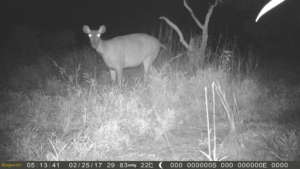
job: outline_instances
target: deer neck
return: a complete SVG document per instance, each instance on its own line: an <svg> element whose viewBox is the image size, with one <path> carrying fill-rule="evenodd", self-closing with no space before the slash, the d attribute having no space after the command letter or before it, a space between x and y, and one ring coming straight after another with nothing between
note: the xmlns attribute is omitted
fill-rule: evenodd
<svg viewBox="0 0 300 169"><path fill-rule="evenodd" d="M101 54L105 53L104 52L105 46L105 41L101 40L103 39L98 39L100 40L96 42L94 46L93 44L93 48L98 52Z"/></svg>

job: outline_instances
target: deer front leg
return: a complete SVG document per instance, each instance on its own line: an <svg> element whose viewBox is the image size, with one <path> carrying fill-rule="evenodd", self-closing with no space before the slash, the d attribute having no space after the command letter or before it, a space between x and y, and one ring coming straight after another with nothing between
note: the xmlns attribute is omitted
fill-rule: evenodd
<svg viewBox="0 0 300 169"><path fill-rule="evenodd" d="M112 81L114 84L116 81L116 75L117 75L115 70L111 69L110 68L110 73Z"/></svg>

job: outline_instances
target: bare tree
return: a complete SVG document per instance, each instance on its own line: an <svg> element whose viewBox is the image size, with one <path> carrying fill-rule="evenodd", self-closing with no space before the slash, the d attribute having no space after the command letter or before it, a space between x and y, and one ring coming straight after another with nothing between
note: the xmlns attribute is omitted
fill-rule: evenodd
<svg viewBox="0 0 300 169"><path fill-rule="evenodd" d="M188 44L187 42L184 38L182 32L177 25L172 22L171 20L164 16L158 18L164 20L167 24L175 30L179 37L182 44L187 50L187 56L189 57L189 61L192 67L195 68L202 67L204 66L206 47L207 49L208 35L208 28L209 22L215 7L216 7L221 0L215 0L213 4L211 4L206 14L205 18L204 23L201 23L191 8L188 4L186 0L183 0L183 4L186 9L190 14L197 26L202 30L200 47L199 48L195 42L195 39L191 38Z"/></svg>

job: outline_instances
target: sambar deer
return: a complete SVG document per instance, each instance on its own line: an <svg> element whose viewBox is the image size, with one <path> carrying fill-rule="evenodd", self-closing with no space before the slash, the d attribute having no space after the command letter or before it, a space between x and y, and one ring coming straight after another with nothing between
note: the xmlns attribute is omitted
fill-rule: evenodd
<svg viewBox="0 0 300 169"><path fill-rule="evenodd" d="M106 27L103 25L100 26L98 30L91 30L88 25L83 25L83 32L87 34L90 40L91 45L98 53L102 55L104 61L110 70L111 77L114 83L117 75L118 85L121 86L122 82L122 77L123 69L126 68L140 66L138 65L143 64L144 68L144 78L145 78L153 62L157 57L161 47L163 46L158 39L154 37L147 34L139 33L118 36L108 40L102 40L102 34L106 32Z"/></svg>

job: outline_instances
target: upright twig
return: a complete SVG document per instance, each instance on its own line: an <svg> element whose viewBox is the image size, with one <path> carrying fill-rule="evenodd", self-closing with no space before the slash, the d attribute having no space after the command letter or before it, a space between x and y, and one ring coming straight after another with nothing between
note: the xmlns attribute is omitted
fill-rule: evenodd
<svg viewBox="0 0 300 169"><path fill-rule="evenodd" d="M213 148L214 146L213 151L213 158L216 159L217 159L216 154L216 148L217 150L216 145L216 132L215 117L216 111L215 96L215 82L213 82L211 86L212 90L213 104L213 138L214 140L213 144L214 142Z"/></svg>
<svg viewBox="0 0 300 169"><path fill-rule="evenodd" d="M209 157L211 157L211 148L210 133L211 133L210 130L211 132L210 127L209 116L208 103L207 88L206 86L205 89L205 98L206 110L207 120L206 118L207 122L207 127L208 141L208 150L209 154L208 152Z"/></svg>

